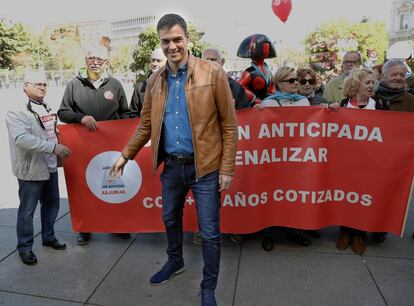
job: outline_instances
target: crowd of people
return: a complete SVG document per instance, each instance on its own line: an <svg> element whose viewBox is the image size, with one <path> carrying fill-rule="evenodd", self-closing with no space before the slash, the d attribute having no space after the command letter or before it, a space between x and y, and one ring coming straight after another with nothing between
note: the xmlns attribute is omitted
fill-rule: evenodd
<svg viewBox="0 0 414 306"><path fill-rule="evenodd" d="M270 39L261 34L250 35L241 44L237 55L252 59L251 66L242 72L238 81L228 77L223 69L225 61L219 48L207 48L202 54L202 60L189 54L187 24L181 16L167 13L156 24L161 46L151 54L148 79L137 82L129 105L122 84L107 72L109 57L108 48L99 45L89 49L85 55L85 68L67 85L59 110L55 114L44 101L47 91L47 82L43 72L26 73L23 87L28 99L21 110L8 112L7 117L13 173L18 178L20 203L17 220L17 250L23 263L33 265L38 262L33 250L33 214L39 201L41 206L42 245L58 250L66 249L66 245L55 237L54 225L59 207L59 196L57 170L61 160L71 156L71 149L58 142L57 119L65 123L79 123L92 132L99 131L99 121L140 117L139 125L122 152L111 168L111 175L121 175L125 164L134 158L146 143L151 140L155 169L163 163L161 178L163 203L162 214L168 242L166 264L150 278L151 285L159 285L184 271L182 218L185 198L190 189L195 197L200 232L194 234L194 243L201 245L204 263L201 297L201 305L216 305L215 293L220 263L220 193L228 189L234 176L237 139L237 127L236 110L248 108L259 111L267 107L287 107L298 106L325 107L335 111L341 107L373 110L414 111L413 75L409 74L406 62L409 58L388 59L382 66L378 77L371 69L361 68L361 55L356 51L347 51L342 60L342 74L331 80L322 88L318 74L308 67L298 69L283 65L272 75L264 59L277 56ZM358 254L364 253L366 232L341 226L336 248L342 250L350 246ZM311 243L307 236L320 237L319 232L288 228L276 228L284 231L288 239L306 247ZM264 229L262 246L265 251L273 250L275 228ZM79 245L86 245L91 239L91 233L79 233L77 240ZM372 239L379 244L386 239L386 233L372 233ZM230 239L236 243L243 243L243 236L236 233ZM123 233L120 238L130 238L130 233Z"/></svg>

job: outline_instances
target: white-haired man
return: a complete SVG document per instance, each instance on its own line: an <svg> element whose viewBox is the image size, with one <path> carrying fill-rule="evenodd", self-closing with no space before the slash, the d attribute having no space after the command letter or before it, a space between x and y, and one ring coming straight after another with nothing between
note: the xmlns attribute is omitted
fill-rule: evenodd
<svg viewBox="0 0 414 306"><path fill-rule="evenodd" d="M131 100L130 107L130 111L129 118L139 117L143 106L144 98L147 85L147 80L141 80L143 81L138 81L134 89ZM155 72L165 65L166 61L166 58L161 48L158 48L153 51L150 57L149 66L149 71L148 78Z"/></svg>
<svg viewBox="0 0 414 306"><path fill-rule="evenodd" d="M250 102L249 102L244 89L241 85L232 78L228 77L230 87L234 101L236 109L240 109L250 107ZM220 49L214 48L207 48L203 51L202 58L206 60L215 62L219 64L223 67L225 63L225 60Z"/></svg>
<svg viewBox="0 0 414 306"><path fill-rule="evenodd" d="M58 181L57 158L67 158L71 153L70 149L58 142L56 126L56 114L51 113L51 108L43 101L47 91L47 86L45 74L41 72L26 73L23 89L28 98L22 110L8 112L6 118L9 137L10 152L13 174L17 177L19 188L18 194L20 202L17 215L17 237L18 241L17 248L21 260L28 265L33 265L37 264L37 258L32 250L33 244L33 216L39 200L41 208L42 245L58 250L66 249L66 244L58 241L55 235L54 225L59 209L60 202Z"/></svg>
<svg viewBox="0 0 414 306"><path fill-rule="evenodd" d="M386 62L385 63L382 68L381 78L374 96L374 100L381 103L383 109L387 110L407 112L414 112L414 95L405 91L405 81L407 73L407 67L405 61L401 59L393 59ZM372 238L375 242L380 243L384 241L387 233L377 232L372 234ZM414 240L414 233L412 236Z"/></svg>
<svg viewBox="0 0 414 306"><path fill-rule="evenodd" d="M407 68L404 60L396 59L387 61L383 66L380 81L375 94L374 99L382 104L385 109L396 111L414 112L414 95L406 92L405 83L407 71Z"/></svg>
<svg viewBox="0 0 414 306"><path fill-rule="evenodd" d="M107 48L100 45L91 48L86 52L85 60L87 68L81 69L78 75L67 85L58 113L59 119L65 123L82 123L89 131L96 131L98 127L98 121L110 120L114 120L126 117L128 112L128 104L124 90L120 82L115 78L109 75L106 70L109 56ZM80 246L88 243L90 239L90 233L79 233L77 241ZM130 234L124 234L123 237L127 238Z"/></svg>

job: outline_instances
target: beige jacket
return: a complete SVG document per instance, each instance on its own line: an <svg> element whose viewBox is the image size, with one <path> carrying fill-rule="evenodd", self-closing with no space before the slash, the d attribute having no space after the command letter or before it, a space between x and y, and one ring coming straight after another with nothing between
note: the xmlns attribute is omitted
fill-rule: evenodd
<svg viewBox="0 0 414 306"><path fill-rule="evenodd" d="M46 130L43 130L33 114L26 110L19 111L9 111L6 116L6 122L8 131L11 161L13 174L20 180L35 181L49 180L50 176L49 169L44 154L54 152L55 145L56 144L47 140L47 134Z"/></svg>
<svg viewBox="0 0 414 306"><path fill-rule="evenodd" d="M221 174L234 175L235 169L235 158L237 147L237 122L233 100L225 72L219 65L189 55L187 63L187 78L185 88L187 106L191 128L197 178L218 170ZM159 158L159 148L168 91L166 65L151 76L148 82L143 108L141 114L141 120L135 132L121 154L128 159L133 159L142 147L151 139L154 173L161 162Z"/></svg>
<svg viewBox="0 0 414 306"><path fill-rule="evenodd" d="M330 80L326 85L324 89L323 98L325 98L331 105L331 103L340 102L345 98L342 93L343 86L345 78L344 74L341 75L336 77Z"/></svg>

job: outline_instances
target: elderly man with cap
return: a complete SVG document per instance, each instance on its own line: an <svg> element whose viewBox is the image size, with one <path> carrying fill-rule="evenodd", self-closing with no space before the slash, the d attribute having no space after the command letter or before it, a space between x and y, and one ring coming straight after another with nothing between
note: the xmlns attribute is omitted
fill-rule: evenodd
<svg viewBox="0 0 414 306"><path fill-rule="evenodd" d="M130 112L129 117L131 118L140 117L140 115L143 105L145 93L147 86L147 80L141 80L143 81L138 81L134 89L131 100L130 107ZM166 57L163 53L161 47L153 51L150 57L149 66L149 71L148 78L155 72L165 65L166 61Z"/></svg>
<svg viewBox="0 0 414 306"><path fill-rule="evenodd" d="M11 161L13 174L18 178L20 204L18 209L16 230L18 242L17 247L21 260L28 265L35 265L38 261L32 250L33 244L33 216L38 203L40 200L41 209L42 245L58 250L66 249L66 244L58 241L55 235L54 225L59 209L60 200L59 193L57 165L57 158L67 158L72 152L65 146L58 143L56 124L56 114L52 113L50 108L43 100L47 91L45 74L40 72L26 73L23 89L28 98L23 109L15 111L9 111L6 117L9 139Z"/></svg>
<svg viewBox="0 0 414 306"><path fill-rule="evenodd" d="M107 73L106 69L108 61L108 51L106 47L99 45L89 49L85 56L86 68L81 69L78 75L67 85L58 113L59 119L65 123L82 123L89 131L96 131L98 128L98 121L110 120L114 120L127 117L128 109L128 105L123 87L119 81ZM79 233L77 241L80 246L88 243L90 239L90 233ZM121 234L122 237L129 238L129 234Z"/></svg>

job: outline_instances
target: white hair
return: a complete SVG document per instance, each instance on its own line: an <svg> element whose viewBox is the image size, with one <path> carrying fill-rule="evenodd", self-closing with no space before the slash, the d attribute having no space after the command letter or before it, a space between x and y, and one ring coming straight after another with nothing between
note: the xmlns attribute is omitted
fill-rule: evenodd
<svg viewBox="0 0 414 306"><path fill-rule="evenodd" d="M92 45L94 46L89 46L86 51L85 56L87 57L93 55L91 56L96 56L103 59L108 59L109 57L109 53L108 49L104 46L100 45Z"/></svg>
<svg viewBox="0 0 414 306"><path fill-rule="evenodd" d="M382 75L386 75L386 74L391 67L398 66L402 66L406 69L406 73L408 71L406 63L403 60L399 59L393 59L385 62L382 68Z"/></svg>
<svg viewBox="0 0 414 306"><path fill-rule="evenodd" d="M207 48L203 51L202 56L202 58L204 58L205 52L210 51L212 51L216 53L218 57L218 61L220 61L220 63L223 59L223 55L221 50L217 48L214 48L210 47L212 48Z"/></svg>
<svg viewBox="0 0 414 306"><path fill-rule="evenodd" d="M153 58L162 60L166 58L161 48L158 48L154 50L151 54L150 58Z"/></svg>

